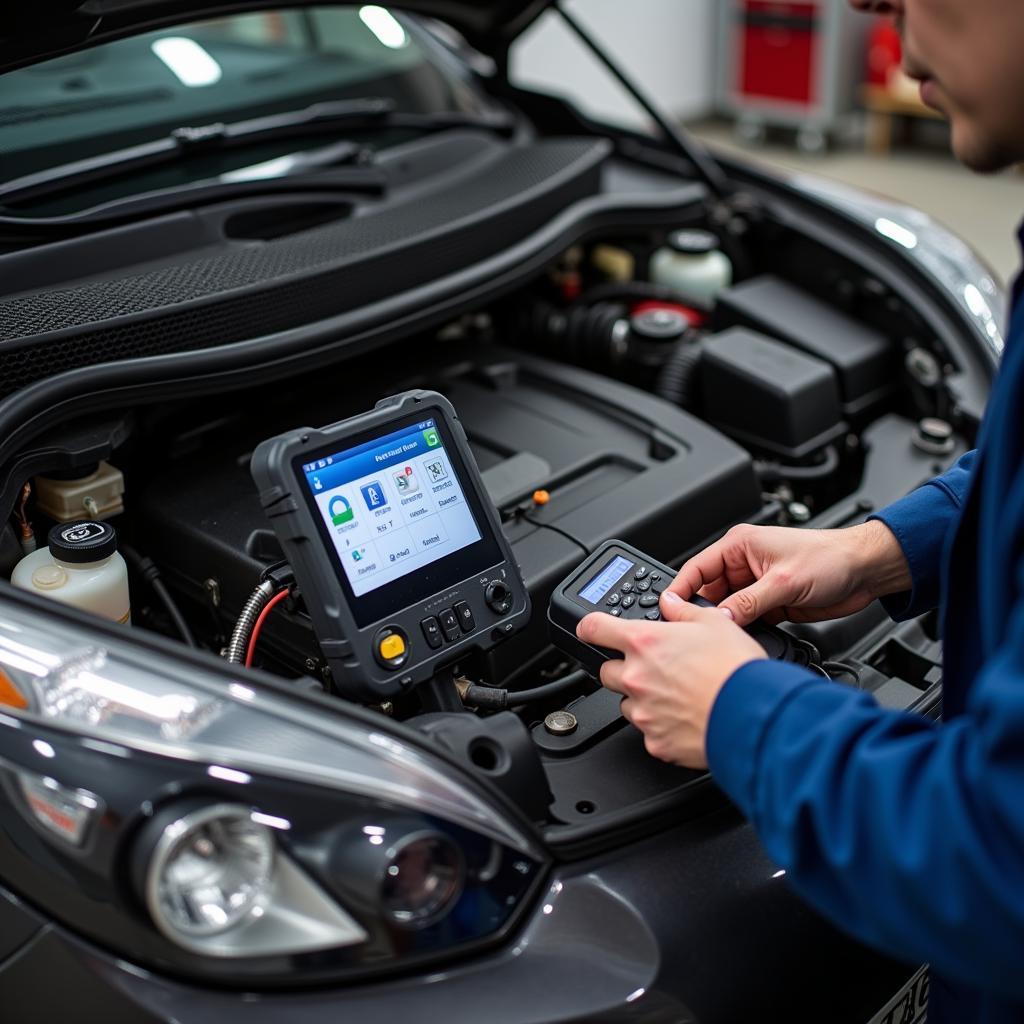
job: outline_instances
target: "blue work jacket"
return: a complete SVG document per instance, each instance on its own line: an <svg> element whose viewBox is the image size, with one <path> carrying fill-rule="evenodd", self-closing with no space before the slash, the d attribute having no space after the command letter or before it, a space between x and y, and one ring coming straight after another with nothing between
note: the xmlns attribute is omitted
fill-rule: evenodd
<svg viewBox="0 0 1024 1024"><path fill-rule="evenodd" d="M786 870L789 883L844 931L903 960L932 964L929 1024L1024 1022L1024 302L1017 300L1001 367L975 452L968 453L953 469L877 515L897 536L910 565L913 591L885 602L895 618L912 617L939 606L944 646L943 722L882 708L868 695L782 663L754 662L729 678L712 710L707 740L708 759L716 780L752 821L770 855Z"/></svg>

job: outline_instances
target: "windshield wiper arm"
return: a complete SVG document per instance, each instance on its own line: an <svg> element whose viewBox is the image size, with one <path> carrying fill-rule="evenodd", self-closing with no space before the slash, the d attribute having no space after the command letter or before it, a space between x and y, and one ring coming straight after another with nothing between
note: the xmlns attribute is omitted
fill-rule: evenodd
<svg viewBox="0 0 1024 1024"><path fill-rule="evenodd" d="M294 136L378 127L397 127L429 132L461 127L473 127L506 134L514 130L514 119L504 114L482 115L457 113L421 114L396 112L392 100L376 98L318 103L298 110L230 123L180 128L161 139L69 163L12 180L0 186L0 204L10 204L80 188L84 185L112 179L140 170L188 159L196 155ZM362 148L352 143L352 160L358 159Z"/></svg>

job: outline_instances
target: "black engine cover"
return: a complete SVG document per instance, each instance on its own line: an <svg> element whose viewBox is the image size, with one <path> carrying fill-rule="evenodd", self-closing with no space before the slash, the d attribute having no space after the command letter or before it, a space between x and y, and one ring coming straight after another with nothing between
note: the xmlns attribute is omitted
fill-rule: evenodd
<svg viewBox="0 0 1024 1024"><path fill-rule="evenodd" d="M169 443L170 454L133 500L140 537L137 542L160 564L170 585L185 599L208 604L216 592L221 629L227 630L265 568L282 557L247 470L252 444L271 432L301 423L331 422L364 410L381 396L419 386L441 392L456 406L491 495L498 507L535 607L544 610L554 587L584 555L610 536L622 537L667 563L726 526L759 512L760 491L749 454L712 428L675 407L640 390L582 370L498 349L475 349L472 357L437 370L419 369L397 380L380 359L345 366L344 381L322 381L316 391L275 396L271 412L264 403L203 429L195 424ZM309 671L306 661L319 653L307 618L275 613L261 637L262 648L297 673ZM491 682L506 679L549 647L542 611L523 632L494 651L482 669ZM552 495L548 505L535 507L530 496L541 487Z"/></svg>

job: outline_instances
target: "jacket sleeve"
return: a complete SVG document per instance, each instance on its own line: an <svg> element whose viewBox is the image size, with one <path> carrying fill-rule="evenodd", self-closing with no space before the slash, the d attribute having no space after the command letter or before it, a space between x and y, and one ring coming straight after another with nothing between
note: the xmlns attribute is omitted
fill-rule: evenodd
<svg viewBox="0 0 1024 1024"><path fill-rule="evenodd" d="M790 883L809 901L858 938L908 960L931 963L939 973L1015 999L1024 999L1024 744L1024 600L1019 600L1011 616L1005 642L974 682L965 714L946 724L879 707L871 697L781 663L754 661L730 677L712 710L707 743L709 762L718 782L753 822L770 856L787 871Z"/></svg>
<svg viewBox="0 0 1024 1024"><path fill-rule="evenodd" d="M898 621L915 617L937 607L939 601L940 577L944 548L965 502L977 456L976 450L963 456L947 473L928 482L897 502L868 518L885 523L897 538L908 561L912 580L911 592L891 596L882 602L889 614Z"/></svg>

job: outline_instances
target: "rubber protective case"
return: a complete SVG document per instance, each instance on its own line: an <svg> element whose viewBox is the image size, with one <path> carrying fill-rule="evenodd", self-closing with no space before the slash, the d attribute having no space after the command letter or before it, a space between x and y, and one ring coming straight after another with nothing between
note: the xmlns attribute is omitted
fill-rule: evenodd
<svg viewBox="0 0 1024 1024"><path fill-rule="evenodd" d="M530 617L530 598L454 407L439 393L419 390L405 393L383 400L370 412L321 429L299 428L261 443L252 455L251 470L263 506L293 570L338 692L356 701L375 702L386 700L427 680L473 650L487 650L522 628ZM498 560L423 600L417 600L360 628L304 492L306 484L295 462L328 448L341 452L353 436L386 431L404 419L436 415L462 463L461 483L475 496L481 534L489 530L499 553ZM420 623L458 605L470 608L475 626L434 650L427 642ZM375 638L391 629L405 633L409 646L409 659L397 670L381 664L372 652ZM503 584L510 592L509 610L497 612L485 598L493 584Z"/></svg>

